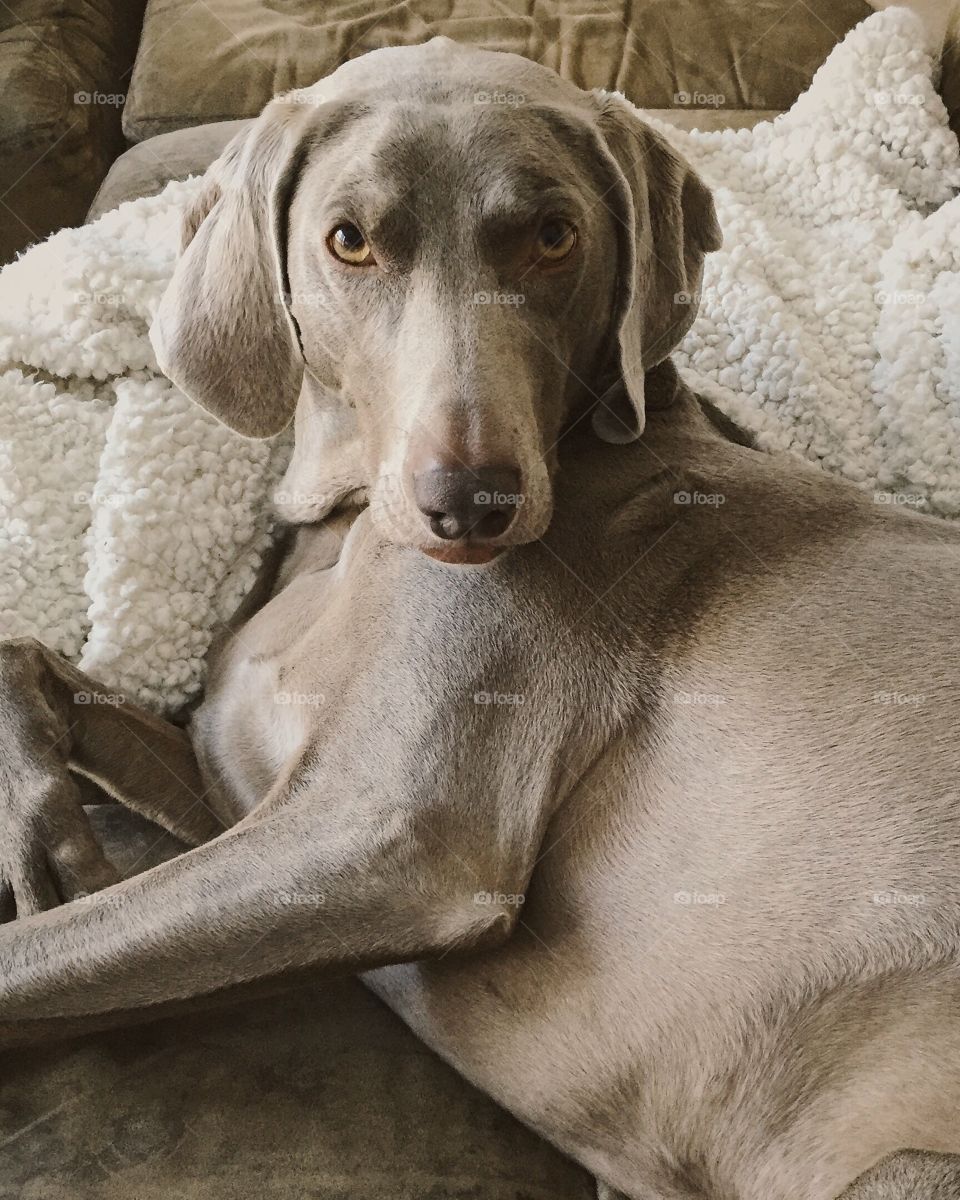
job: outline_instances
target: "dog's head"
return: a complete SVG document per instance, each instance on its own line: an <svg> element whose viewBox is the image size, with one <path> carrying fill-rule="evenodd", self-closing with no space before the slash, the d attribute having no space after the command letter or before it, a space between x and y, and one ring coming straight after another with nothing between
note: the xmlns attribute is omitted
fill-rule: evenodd
<svg viewBox="0 0 960 1200"><path fill-rule="evenodd" d="M159 364L180 388L227 424L251 438L276 434L296 414L295 451L280 497L280 509L290 520L317 520L352 491L364 490L384 536L452 563L489 561L503 548L540 537L551 519L557 441L571 423L589 414L600 437L631 441L644 429L643 374L666 357L693 322L704 254L721 243L710 193L695 174L617 95L584 92L530 61L437 39L420 47L378 51L353 61L313 87L277 98L213 165L185 219L184 249L151 331Z"/></svg>

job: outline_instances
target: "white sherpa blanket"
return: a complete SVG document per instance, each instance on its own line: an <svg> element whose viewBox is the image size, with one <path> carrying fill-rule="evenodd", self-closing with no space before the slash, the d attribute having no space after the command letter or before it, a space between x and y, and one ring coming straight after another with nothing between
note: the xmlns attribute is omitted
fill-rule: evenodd
<svg viewBox="0 0 960 1200"><path fill-rule="evenodd" d="M706 261L702 310L676 358L687 382L714 400L731 417L757 434L760 446L793 450L875 493L878 503L902 503L950 517L960 512L960 148L935 87L938 68L923 47L923 25L910 10L893 8L866 19L836 48L788 114L746 132L684 133L657 124L713 188L725 246Z"/></svg>
<svg viewBox="0 0 960 1200"><path fill-rule="evenodd" d="M867 19L838 46L789 114L749 131L701 134L660 127L714 188L725 248L708 259L702 309L677 358L688 380L770 448L788 448L877 494L878 502L904 503L949 516L960 511L960 152L935 89L936 70L915 15L892 8ZM195 180L169 185L159 196L125 204L88 227L60 232L0 273L0 637L32 633L77 662L114 691L168 712L203 686L203 661L212 635L248 589L270 536L266 499L289 453L289 436L261 444L233 435L185 399L159 374L147 336L149 321L173 266L180 208L199 185Z"/></svg>
<svg viewBox="0 0 960 1200"><path fill-rule="evenodd" d="M250 588L270 537L268 494L289 456L289 435L264 444L235 435L178 392L159 372L148 338L149 321L173 269L182 208L200 182L172 183L158 196L127 203L89 226L61 231L0 271L0 636L33 635L72 659L118 694L166 712L178 707L202 687L205 656L212 636Z"/></svg>

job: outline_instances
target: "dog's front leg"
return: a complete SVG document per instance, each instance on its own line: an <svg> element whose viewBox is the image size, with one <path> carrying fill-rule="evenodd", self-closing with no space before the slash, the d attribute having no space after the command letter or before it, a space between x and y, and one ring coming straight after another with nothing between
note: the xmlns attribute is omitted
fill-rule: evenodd
<svg viewBox="0 0 960 1200"><path fill-rule="evenodd" d="M339 974L493 944L507 936L516 919L516 908L476 899L478 888L506 895L523 891L533 849L508 843L493 811L478 820L452 796L443 810L412 795L329 794L335 783L327 779L324 794L295 777L277 788L257 813L206 845L74 904L0 927L0 1043L9 1045L76 1030L86 1017L102 1027L104 1015L156 1006L312 966Z"/></svg>
<svg viewBox="0 0 960 1200"><path fill-rule="evenodd" d="M223 827L210 808L187 732L106 689L33 638L0 642L0 919L26 916L114 883L117 874L103 856L82 810L82 797L71 771L91 777L112 796L193 846L215 836Z"/></svg>
<svg viewBox="0 0 960 1200"><path fill-rule="evenodd" d="M907 1150L889 1156L864 1173L845 1190L837 1200L955 1200L960 1194L960 1156Z"/></svg>

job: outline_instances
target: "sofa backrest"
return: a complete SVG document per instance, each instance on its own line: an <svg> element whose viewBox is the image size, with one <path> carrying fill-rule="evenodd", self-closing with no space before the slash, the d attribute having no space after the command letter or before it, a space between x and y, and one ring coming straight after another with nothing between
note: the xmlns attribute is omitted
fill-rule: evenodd
<svg viewBox="0 0 960 1200"><path fill-rule="evenodd" d="M750 0L536 0L294 0L278 5L268 0L149 0L140 48L124 114L124 131L131 141L207 122L254 116L276 92L313 83L348 59L380 46L419 43L438 33L538 59L582 86L618 89L643 108L677 111L691 125L729 124L717 114L772 113L790 107L836 42L874 8L885 7L889 0ZM924 12L934 44L942 43L950 12L960 8L960 0L912 0L912 6ZM950 84L955 119L960 120L960 81L954 64Z"/></svg>

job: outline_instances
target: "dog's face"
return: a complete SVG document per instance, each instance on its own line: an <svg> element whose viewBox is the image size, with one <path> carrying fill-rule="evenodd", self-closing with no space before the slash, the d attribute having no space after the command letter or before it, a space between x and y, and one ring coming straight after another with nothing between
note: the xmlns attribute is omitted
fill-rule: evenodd
<svg viewBox="0 0 960 1200"><path fill-rule="evenodd" d="M616 97L583 93L534 63L437 39L423 47L374 52L313 87L278 99L211 169L201 196L186 217L185 249L152 331L159 362L171 379L221 419L251 437L275 434L296 411L295 455L280 494L280 512L292 520L317 520L352 491L365 491L384 536L451 563L488 562L506 547L540 537L550 520L558 438L589 411L599 435L629 441L643 430L643 373L666 356L692 322L704 253L720 244L710 195L693 173Z"/></svg>
<svg viewBox="0 0 960 1200"><path fill-rule="evenodd" d="M455 561L492 558L502 547L539 536L552 511L550 474L557 437L573 413L585 410L604 365L603 335L615 305L617 249L614 221L596 196L602 188L576 164L590 158L588 136L549 107L512 112L470 99L414 109L383 103L352 121L337 147L319 151L304 170L291 205L288 260L290 303L312 379L301 400L303 426L336 395L355 410L373 511L392 538Z"/></svg>

